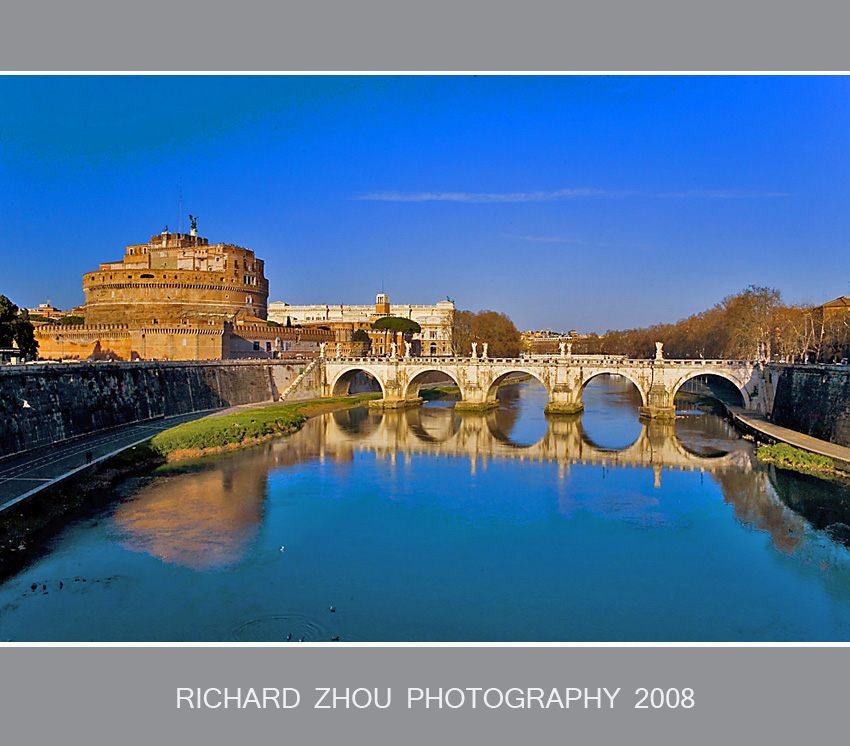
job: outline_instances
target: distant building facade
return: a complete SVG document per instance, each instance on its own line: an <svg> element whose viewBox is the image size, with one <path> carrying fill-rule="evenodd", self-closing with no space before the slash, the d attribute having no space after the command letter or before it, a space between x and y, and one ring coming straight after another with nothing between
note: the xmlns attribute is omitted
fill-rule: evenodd
<svg viewBox="0 0 850 746"><path fill-rule="evenodd" d="M37 318L30 320L34 322L45 323L40 320L46 319L51 321L56 320L77 314L81 314L84 312L83 307L78 307L71 311L66 311L53 307L49 300L45 303L41 303L35 308L26 309L31 318L34 316Z"/></svg>
<svg viewBox="0 0 850 746"><path fill-rule="evenodd" d="M351 333L357 329L365 329L372 340L372 354L389 355L391 344L386 333L376 333L370 326L377 319L388 316L411 319L420 325L421 331L413 336L411 341L416 343L420 355L448 356L453 354L452 337L455 307L452 300L442 301L432 305L390 304L388 294L377 294L375 305L348 305L340 304L292 305L282 302L273 302L268 305L268 318L284 325L323 326L336 331L337 344L347 352ZM397 345L398 354L403 354L405 350L399 338Z"/></svg>
<svg viewBox="0 0 850 746"><path fill-rule="evenodd" d="M256 258L253 251L230 244L211 245L193 229L191 234L163 232L146 243L127 246L123 261L100 264L99 270L84 274L83 285L86 299L83 325L42 324L35 331L40 357L47 359L184 360L285 357L318 354L320 344L334 341L334 333L326 329L270 326L267 322L268 285L262 260Z"/></svg>
<svg viewBox="0 0 850 746"><path fill-rule="evenodd" d="M570 345L571 354L582 354L596 351L587 349L591 341L600 339L597 335L587 334L580 334L575 330L571 330L565 334L544 330L546 331L527 331L521 333L522 346L525 354L532 355L559 355L562 343Z"/></svg>

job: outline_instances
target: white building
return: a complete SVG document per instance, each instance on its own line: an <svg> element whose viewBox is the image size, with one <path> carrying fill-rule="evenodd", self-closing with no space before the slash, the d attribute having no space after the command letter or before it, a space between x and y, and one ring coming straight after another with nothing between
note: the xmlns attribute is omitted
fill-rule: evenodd
<svg viewBox="0 0 850 746"><path fill-rule="evenodd" d="M367 324L385 316L408 318L418 323L422 331L413 338L420 340L422 355L435 355L446 356L452 354L452 331L455 306L452 300L441 301L433 305L390 304L388 294L377 294L375 305L343 305L322 304L297 306L281 302L273 302L268 305L268 319L284 325L288 322L294 325L315 325L341 323Z"/></svg>

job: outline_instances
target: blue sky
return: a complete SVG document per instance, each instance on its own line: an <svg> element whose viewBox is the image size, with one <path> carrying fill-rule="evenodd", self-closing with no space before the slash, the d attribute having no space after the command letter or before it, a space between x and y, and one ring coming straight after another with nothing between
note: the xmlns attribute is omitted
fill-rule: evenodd
<svg viewBox="0 0 850 746"><path fill-rule="evenodd" d="M265 261L271 299L297 303L369 303L383 286L393 302L430 303L451 297L459 308L505 311L521 329L600 331L682 319L751 284L775 287L788 302L822 302L850 292L848 266L850 143L850 88L847 77L511 76L0 76L0 292L25 307L45 300L65 309L83 302L82 274L123 256L124 247L180 225L179 200L182 187L182 229L188 233L188 214L197 215L200 236L251 248Z"/></svg>

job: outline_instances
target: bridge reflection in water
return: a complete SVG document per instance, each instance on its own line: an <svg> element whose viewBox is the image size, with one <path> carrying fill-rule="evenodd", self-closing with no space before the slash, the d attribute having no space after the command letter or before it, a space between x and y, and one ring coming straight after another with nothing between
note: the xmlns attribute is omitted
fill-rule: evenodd
<svg viewBox="0 0 850 746"><path fill-rule="evenodd" d="M115 509L114 520L123 545L169 562L201 570L238 564L256 535L263 520L269 473L278 468L317 461L352 462L357 454L370 453L394 466L398 460L408 463L415 457L468 459L472 472L486 469L489 462L507 459L558 464L557 479L553 486L564 485L574 465L614 468L651 469L655 488L661 488L664 470L701 472L719 485L725 502L732 507L738 522L768 532L776 549L792 554L805 539L805 521L779 501L770 486L769 471L755 463L751 444L741 439L720 417L701 415L680 417L675 422L654 420L642 422L635 442L617 451L598 446L588 435L581 415L548 419L542 437L532 444L520 444L511 439L512 414L504 408L486 413L456 413L452 407L428 406L416 409L376 412L361 408L310 419L299 433L246 451L192 465L161 469L152 483ZM646 506L614 504L604 494L577 504L566 488L559 491L558 511L567 515L579 508L594 511L611 520L634 520L636 510L646 510Z"/></svg>

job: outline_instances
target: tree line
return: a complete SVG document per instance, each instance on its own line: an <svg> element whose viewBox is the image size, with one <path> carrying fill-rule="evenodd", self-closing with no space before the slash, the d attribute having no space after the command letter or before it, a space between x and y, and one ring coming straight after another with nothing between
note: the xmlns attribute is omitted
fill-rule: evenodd
<svg viewBox="0 0 850 746"><path fill-rule="evenodd" d="M520 333L507 315L489 310L475 312L463 310L455 312L453 324L453 353L460 356L470 356L472 349L472 343L476 341L478 355L482 354L482 343L488 343L488 356L494 358L518 357L520 353L522 344Z"/></svg>
<svg viewBox="0 0 850 746"><path fill-rule="evenodd" d="M634 358L651 357L655 354L655 342L663 342L665 357L689 359L741 359L781 361L790 363L809 362L838 362L850 356L850 308L833 312L821 306L785 305L778 290L753 285L736 294L728 296L710 309L675 322L628 330L610 330L603 335L591 335L574 343L571 351L581 354L624 354Z"/></svg>

